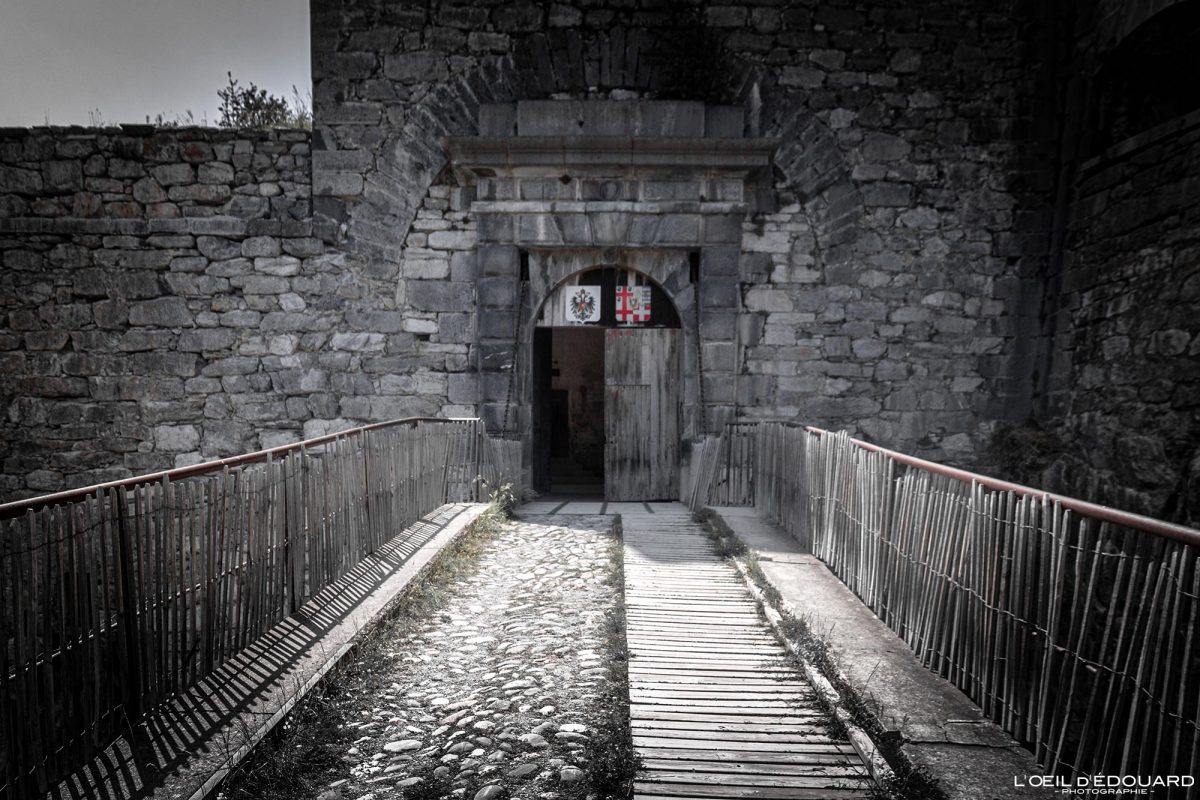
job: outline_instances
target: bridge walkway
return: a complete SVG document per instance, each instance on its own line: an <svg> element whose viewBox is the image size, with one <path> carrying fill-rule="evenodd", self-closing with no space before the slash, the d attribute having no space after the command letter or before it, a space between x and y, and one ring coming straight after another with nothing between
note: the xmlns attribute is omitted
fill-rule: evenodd
<svg viewBox="0 0 1200 800"><path fill-rule="evenodd" d="M683 505L676 503L606 503L603 511L623 516L625 587L632 729L635 747L644 763L634 789L639 800L674 800L678 798L850 798L867 797L871 778L851 743L832 733L808 682L789 661L785 651L758 614L758 607L736 571L715 552L710 542ZM539 509L540 513L599 513L600 502L572 502Z"/></svg>

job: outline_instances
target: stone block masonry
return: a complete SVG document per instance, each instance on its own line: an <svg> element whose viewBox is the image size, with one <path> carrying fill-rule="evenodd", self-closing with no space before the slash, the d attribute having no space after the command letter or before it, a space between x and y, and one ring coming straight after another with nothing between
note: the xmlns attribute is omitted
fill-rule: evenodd
<svg viewBox="0 0 1200 800"><path fill-rule="evenodd" d="M628 4L595 0L566 9L473 7L447 1L399 12L380 0L351 8L330 0L313 4L314 103L328 162L316 161L315 213L346 226L353 254L405 253L406 305L419 314L445 313L467 290L428 249L467 238L429 228L422 199L433 189L459 191L440 142L449 138L583 135L700 136L709 124L717 136L778 138L772 180L746 202L754 208L743 227L735 215L700 228L688 215L651 220L657 245L703 252L696 306L704 313L700 371L709 379L702 401L712 421L733 417L787 417L850 430L925 456L979 466L979 454L995 423L1028 412L1030 387L1022 378L1020 301L1003 280L1012 258L1038 259L1036 248L1012 253L1017 205L1006 174L1021 142L1010 123L1025 112L1005 88L1022 69L1021 23L1005 13L941 4L901 12L835 0L787 9L703 2L690 14L669 3ZM719 180L691 195L689 182L579 181L547 162L542 182L480 176L475 202L495 204L716 202L729 200ZM558 209L551 215L479 214L477 240L549 253L624 244L644 233L641 219L618 231ZM504 351L518 292L490 274L477 286L489 312L478 319L479 334ZM693 100L660 120L631 99ZM501 262L480 250L477 262L486 272ZM506 381L480 381L504 400ZM721 54L700 64L689 47ZM618 101L601 114L592 100ZM420 251L409 240L414 232L426 236ZM716 257L720 244L736 255Z"/></svg>
<svg viewBox="0 0 1200 800"><path fill-rule="evenodd" d="M1084 164L1077 188L1070 233L1070 247L1054 306L1053 346L1048 367L1047 416L1066 448L1044 476L1057 490L1095 498L1149 515L1200 527L1200 314L1200 209L1193 195L1200 173L1194 154L1200 141L1200 112L1185 117L1181 130L1152 130Z"/></svg>
<svg viewBox="0 0 1200 800"><path fill-rule="evenodd" d="M473 406L449 404L447 371L466 369L473 284L443 304L444 313L399 311L398 264L362 264L346 254L336 226L315 226L311 217L311 134L306 131L233 132L208 129L126 129L39 129L0 130L0 406L0 497L12 499L241 453L364 422L417 414L471 414ZM428 243L415 225L405 274L445 278L454 254L470 247L458 241ZM448 203L446 191L430 193L423 215L439 218L431 227L451 231L440 218Z"/></svg>
<svg viewBox="0 0 1200 800"><path fill-rule="evenodd" d="M848 263L822 266L811 221L802 205L792 204L750 217L744 224L739 286L743 312L738 336L744 373L740 378L738 399L747 418L823 420L833 428L857 429L876 442L936 441L943 457L966 463L976 457L981 406L979 391L986 381L977 371L980 360L1003 349L1005 339L988 331L1006 312L1002 300L978 293L989 289L994 266L988 258L958 255L959 272L944 276L939 291L911 267L918 254L879 253L880 237L866 236L853 243ZM948 254L951 246L938 240Z"/></svg>
<svg viewBox="0 0 1200 800"><path fill-rule="evenodd" d="M310 215L310 134L305 131L248 132L237 133L200 129L155 130L152 126L126 126L112 129L57 128L27 129L0 129L0 218L155 220L225 216L243 219L307 220Z"/></svg>

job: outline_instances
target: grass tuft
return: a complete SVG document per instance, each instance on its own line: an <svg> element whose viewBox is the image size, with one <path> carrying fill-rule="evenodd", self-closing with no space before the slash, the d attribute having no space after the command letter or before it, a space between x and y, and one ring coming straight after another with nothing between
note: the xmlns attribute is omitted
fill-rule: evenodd
<svg viewBox="0 0 1200 800"><path fill-rule="evenodd" d="M633 796L634 777L641 767L641 761L633 746L629 709L628 652L624 592L623 534L619 515L614 522L614 534L610 548L610 570L604 582L616 589L614 605L605 615L604 639L609 659L610 680L605 684L598 700L602 715L597 719L585 750L587 767L589 796L604 800L626 800Z"/></svg>

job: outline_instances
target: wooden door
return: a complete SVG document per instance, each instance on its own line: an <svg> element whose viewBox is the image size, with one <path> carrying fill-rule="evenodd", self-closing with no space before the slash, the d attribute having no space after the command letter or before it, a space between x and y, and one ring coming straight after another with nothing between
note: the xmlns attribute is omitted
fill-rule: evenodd
<svg viewBox="0 0 1200 800"><path fill-rule="evenodd" d="M605 477L606 499L612 501L667 500L678 498L680 368L680 331L676 329L608 329L605 340Z"/></svg>

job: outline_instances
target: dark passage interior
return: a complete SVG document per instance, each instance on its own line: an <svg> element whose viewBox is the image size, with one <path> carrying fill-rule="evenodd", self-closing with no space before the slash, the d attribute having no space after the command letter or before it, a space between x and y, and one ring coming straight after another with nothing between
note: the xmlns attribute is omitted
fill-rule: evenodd
<svg viewBox="0 0 1200 800"><path fill-rule="evenodd" d="M534 452L535 476L540 477L538 489L556 494L579 495L604 495L604 329L599 327L541 328L535 331L535 386L538 423L535 430Z"/></svg>

